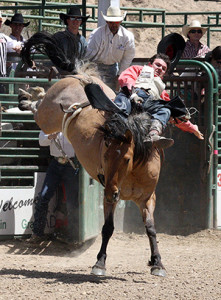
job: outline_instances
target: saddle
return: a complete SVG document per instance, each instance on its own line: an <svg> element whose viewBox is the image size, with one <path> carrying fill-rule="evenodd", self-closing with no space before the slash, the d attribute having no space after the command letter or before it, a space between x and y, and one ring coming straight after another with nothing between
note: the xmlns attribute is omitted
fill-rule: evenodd
<svg viewBox="0 0 221 300"><path fill-rule="evenodd" d="M108 98L99 85L94 83L88 83L84 88L88 99L93 108L95 108L109 112L116 113L117 113L124 117L127 117L127 115L119 109L119 108L112 100ZM171 116L175 119L179 119L183 121L186 121L190 119L190 115L185 105L183 100L178 96L177 96L173 98L169 101L162 100L158 100L163 104L171 111Z"/></svg>
<svg viewBox="0 0 221 300"><path fill-rule="evenodd" d="M119 108L112 100L108 98L99 85L94 83L88 83L84 88L88 99L92 107L95 108L105 111L115 113L117 113L123 116L123 117L127 117L127 115L122 112Z"/></svg>

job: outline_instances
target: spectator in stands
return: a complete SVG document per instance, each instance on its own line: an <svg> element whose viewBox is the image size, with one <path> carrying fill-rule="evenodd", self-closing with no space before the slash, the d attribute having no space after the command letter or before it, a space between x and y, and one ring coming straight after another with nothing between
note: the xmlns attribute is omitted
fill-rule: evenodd
<svg viewBox="0 0 221 300"><path fill-rule="evenodd" d="M26 28L30 23L31 22L26 22L25 24L24 20L23 15L19 13L15 13L14 16L12 16L11 20L7 19L6 20L4 24L10 27L11 29L11 33L9 37L14 40L21 43L21 47L24 44L25 40L26 39L22 36L22 32L25 26ZM11 69L15 70L16 69L17 63L9 63L9 65L7 65L7 74L10 74ZM7 52L16 52L16 51L12 49Z"/></svg>
<svg viewBox="0 0 221 300"><path fill-rule="evenodd" d="M30 23L31 22L26 22L25 24L24 20L23 15L19 13L15 13L14 16L12 16L11 20L7 19L6 20L4 24L10 27L11 28L11 32L10 37L14 40L22 42L26 41L25 40L23 36L22 37L22 32L25 26L26 28Z"/></svg>
<svg viewBox="0 0 221 300"><path fill-rule="evenodd" d="M7 76L6 67L7 55L7 51L11 51L14 50L18 53L20 53L21 49L21 43L16 41L12 39L6 35L0 32L0 77L5 77ZM0 93L5 93L5 86L2 84L0 84ZM2 15L0 11L0 28L1 28L3 21Z"/></svg>
<svg viewBox="0 0 221 300"><path fill-rule="evenodd" d="M191 25L184 25L182 29L182 34L189 39L186 41L186 45L182 55L182 58L200 58L200 57L204 58L207 52L211 51L210 50L208 46L201 43L200 41L202 37L206 32L207 28L201 26L200 22L198 20L194 20L189 24Z"/></svg>
<svg viewBox="0 0 221 300"><path fill-rule="evenodd" d="M32 61L31 57L31 53L34 49L34 51L42 53L46 53L51 60L48 67L51 67L51 62L52 62L55 67L51 68L49 76L51 78L55 76L56 77L60 75L67 75L73 72L76 72L76 70L81 64L81 60L83 60L86 52L87 44L86 40L79 32L80 25L84 23L89 17L89 15L85 16L82 16L80 8L75 5L69 8L67 14L63 13L60 14L60 19L65 23L66 27L65 31L60 31L53 34L46 32L37 32L25 43L21 53L23 60L27 65L31 67ZM57 67L58 71L54 68Z"/></svg>
<svg viewBox="0 0 221 300"><path fill-rule="evenodd" d="M68 224L67 227L67 235L66 242L70 243L74 242L74 224L75 224L78 212L77 210L78 206L78 190L79 182L77 160L75 156L75 152L72 146L63 135L62 133L55 133L46 135L42 130L39 135L39 142L40 146L50 146L50 153L53 157L49 165L43 185L42 189L38 196L35 209L33 227L33 233L28 242L33 243L38 243L45 239L44 232L47 220L48 205L58 186L62 181L65 188L65 192ZM76 169L72 167L74 162Z"/></svg>
<svg viewBox="0 0 221 300"><path fill-rule="evenodd" d="M111 6L107 10L107 15L101 14L106 22L106 24L94 30L91 34L89 38L87 51L86 58L97 63L100 74L103 81L110 87L114 90L118 88L117 81L118 77L125 69L129 67L135 55L135 50L134 37L132 33L120 25L125 17L126 13L122 14L119 8Z"/></svg>
<svg viewBox="0 0 221 300"><path fill-rule="evenodd" d="M221 46L217 46L211 51L206 54L205 60L209 62L215 69L217 72L219 80L220 83L221 81Z"/></svg>
<svg viewBox="0 0 221 300"><path fill-rule="evenodd" d="M74 6L70 7L67 13L67 14L62 13L60 14L60 18L64 23L67 26L65 31L55 33L53 36L58 42L58 43L64 52L66 56L71 62L74 61L73 55L75 55L73 51L72 50L75 46L76 42L76 38L77 38L79 46L79 59L83 59L86 53L87 45L87 44L86 40L84 36L80 35L79 31L79 27L85 22L86 22L89 17L89 15L85 16L82 16L80 8L78 6L74 5Z"/></svg>

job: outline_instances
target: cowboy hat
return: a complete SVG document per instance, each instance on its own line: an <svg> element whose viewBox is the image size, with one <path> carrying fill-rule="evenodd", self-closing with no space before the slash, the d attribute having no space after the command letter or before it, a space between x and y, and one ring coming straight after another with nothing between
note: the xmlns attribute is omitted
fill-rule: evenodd
<svg viewBox="0 0 221 300"><path fill-rule="evenodd" d="M206 32L208 28L206 27L202 27L200 22L198 20L194 20L192 21L191 21L190 25L184 25L182 28L182 32L185 37L187 37L188 34L190 30L195 29L200 29L202 30L202 34L203 36Z"/></svg>
<svg viewBox="0 0 221 300"><path fill-rule="evenodd" d="M90 16L91 15L83 16L82 17L81 11L79 7L75 5L76 6L71 6L68 11L67 14L61 13L60 14L60 19L65 23L63 24L67 25L67 19L71 17L77 18L81 18L82 22L82 23L87 21L87 20Z"/></svg>
<svg viewBox="0 0 221 300"><path fill-rule="evenodd" d="M13 17L12 15L11 21L8 19L7 18L4 24L8 26L10 26L12 23L23 24L25 28L26 27L30 24L30 22L24 23L24 19L22 14L19 13L15 13Z"/></svg>
<svg viewBox="0 0 221 300"><path fill-rule="evenodd" d="M101 13L105 21L112 22L119 22L123 21L127 13L127 12L122 13L119 7L110 6L107 10L107 14L105 16L102 11Z"/></svg>
<svg viewBox="0 0 221 300"><path fill-rule="evenodd" d="M179 34L175 33L171 33L163 38L159 43L157 49L157 53L163 53L169 56L171 63L170 70L169 68L168 73L171 73L175 67L179 60L182 54L186 44L184 38Z"/></svg>

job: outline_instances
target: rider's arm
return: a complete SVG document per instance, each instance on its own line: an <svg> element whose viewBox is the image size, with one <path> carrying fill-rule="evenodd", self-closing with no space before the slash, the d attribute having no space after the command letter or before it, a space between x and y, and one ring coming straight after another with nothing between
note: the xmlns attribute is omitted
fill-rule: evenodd
<svg viewBox="0 0 221 300"><path fill-rule="evenodd" d="M136 80L140 74L142 69L143 69L143 66L135 65L133 65L121 73L118 79L119 83L121 87L127 87L129 91L131 91L135 84Z"/></svg>
<svg viewBox="0 0 221 300"><path fill-rule="evenodd" d="M202 140L204 139L203 134L199 131L198 126L193 124L189 121L185 122L180 121L180 123L176 124L176 128L177 127L182 130L188 132L192 133L197 137Z"/></svg>

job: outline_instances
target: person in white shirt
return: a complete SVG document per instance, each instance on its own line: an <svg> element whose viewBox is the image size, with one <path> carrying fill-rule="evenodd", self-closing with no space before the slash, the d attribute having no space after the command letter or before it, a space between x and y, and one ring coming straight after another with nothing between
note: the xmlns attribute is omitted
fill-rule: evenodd
<svg viewBox="0 0 221 300"><path fill-rule="evenodd" d="M45 179L41 191L38 196L35 208L33 227L33 233L28 242L33 243L37 243L45 239L44 234L44 230L46 225L47 219L48 205L58 186L61 182L64 184L66 201L67 215L67 219L68 221L66 242L71 243L76 239L76 232L74 232L74 227L77 222L78 208L78 201L79 179L78 172L79 168L76 164L75 152L72 145L67 140L62 133L54 133L48 135L41 131L39 135L39 142L40 146L50 146L50 153L53 158L51 161L47 170ZM68 159L69 158L75 162L75 170ZM64 152L68 158L63 157Z"/></svg>
<svg viewBox="0 0 221 300"><path fill-rule="evenodd" d="M22 47L25 41L26 41L22 34L23 29L29 25L30 23L31 22L26 22L25 24L24 20L23 15L19 13L15 13L14 16L12 16L11 20L7 19L6 20L4 23L4 25L9 26L11 29L11 33L9 36L11 39L16 41L20 43L20 44ZM7 66L7 73L10 74L11 69L15 70L17 66L18 63L12 63ZM9 49L8 52L17 52L13 49Z"/></svg>
<svg viewBox="0 0 221 300"><path fill-rule="evenodd" d="M7 52L14 50L18 53L20 53L21 49L21 43L16 41L12 39L6 35L0 32L0 77L5 77L7 76L6 67L7 56ZM0 93L5 93L6 91L4 84L0 84ZM1 28L3 21L2 15L0 11L0 28Z"/></svg>
<svg viewBox="0 0 221 300"><path fill-rule="evenodd" d="M11 28L11 32L10 37L11 38L14 40L22 42L26 41L25 40L23 36L22 37L22 32L24 28L28 26L30 23L31 22L26 22L25 24L24 20L23 15L19 13L15 13L14 16L12 16L11 20L7 19L6 20L4 24L7 26L9 26Z"/></svg>
<svg viewBox="0 0 221 300"><path fill-rule="evenodd" d="M123 71L129 67L135 55L135 48L134 37L133 33L124 28L121 24L124 19L126 15L126 11L123 15L118 7L109 6L106 16L102 12L102 15L106 22L104 26L99 27L92 32L89 38L88 43L87 50L85 58L89 60L97 63L100 74L103 81L110 87L115 91L117 88L117 81L118 77Z"/></svg>

